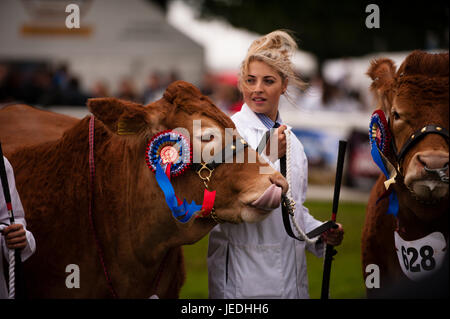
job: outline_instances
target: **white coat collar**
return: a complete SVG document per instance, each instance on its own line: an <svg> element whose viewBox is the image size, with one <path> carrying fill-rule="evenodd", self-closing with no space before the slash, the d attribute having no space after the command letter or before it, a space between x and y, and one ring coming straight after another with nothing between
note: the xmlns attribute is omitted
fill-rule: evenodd
<svg viewBox="0 0 450 319"><path fill-rule="evenodd" d="M267 131L267 127L263 124L256 114L252 111L246 103L244 103L241 108L240 112L239 112L235 115L239 115L238 114L246 119L246 123L248 126L253 128L259 130ZM284 123L283 124L287 126L288 129L292 129L292 127ZM281 119L281 114L280 117Z"/></svg>

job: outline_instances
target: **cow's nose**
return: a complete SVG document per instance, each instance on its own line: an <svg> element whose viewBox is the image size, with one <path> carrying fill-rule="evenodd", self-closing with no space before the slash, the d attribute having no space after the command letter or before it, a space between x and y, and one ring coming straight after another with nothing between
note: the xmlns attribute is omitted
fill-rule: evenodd
<svg viewBox="0 0 450 319"><path fill-rule="evenodd" d="M289 186L286 180L281 173L277 172L275 172L269 177L272 184L274 184L282 188L282 193L285 194L287 193Z"/></svg>
<svg viewBox="0 0 450 319"><path fill-rule="evenodd" d="M421 152L416 154L416 158L419 163L425 168L425 167L429 169L436 169L443 168L449 164L449 154L444 152L426 151L428 152Z"/></svg>

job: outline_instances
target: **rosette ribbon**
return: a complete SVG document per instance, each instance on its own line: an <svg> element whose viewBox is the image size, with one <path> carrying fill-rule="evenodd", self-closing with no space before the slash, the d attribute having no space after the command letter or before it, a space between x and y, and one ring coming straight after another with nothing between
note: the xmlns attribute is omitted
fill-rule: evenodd
<svg viewBox="0 0 450 319"><path fill-rule="evenodd" d="M390 142L390 135L387 121L382 111L378 110L373 113L370 124L369 135L371 149L371 153L373 160L383 173L385 175L386 179L385 183L386 193L379 198L377 202L389 194L389 203L387 213L397 216L399 205L397 196L394 190L390 187L395 181L397 173L395 168L386 157L383 153L386 153Z"/></svg>
<svg viewBox="0 0 450 319"><path fill-rule="evenodd" d="M194 213L202 209L202 205L197 205L194 200L189 204L185 199L180 205L172 185L169 179L162 168L159 162L157 162L156 167L156 179L159 186L163 192L165 197L166 202L168 206L172 212L173 216L179 221L185 223L190 220L190 219Z"/></svg>

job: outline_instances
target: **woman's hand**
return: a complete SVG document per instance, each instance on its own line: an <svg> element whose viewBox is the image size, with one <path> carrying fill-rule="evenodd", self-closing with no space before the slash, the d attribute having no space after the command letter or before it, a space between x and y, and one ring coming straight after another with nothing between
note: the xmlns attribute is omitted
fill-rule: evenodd
<svg viewBox="0 0 450 319"><path fill-rule="evenodd" d="M265 153L268 157L271 162L273 163L277 160L282 157L286 154L286 136L284 132L287 128L287 126L285 125L280 125L282 126L278 127L272 135L267 144L266 143ZM278 146L277 151L272 154L271 155L271 151L270 144L272 140L274 144L275 142L275 138Z"/></svg>
<svg viewBox="0 0 450 319"><path fill-rule="evenodd" d="M340 245L343 239L344 231L344 230L341 224L337 223L338 227L339 228L334 229L332 228L322 234L322 238L326 244L330 244L331 245L336 246Z"/></svg>
<svg viewBox="0 0 450 319"><path fill-rule="evenodd" d="M6 244L9 249L22 249L26 247L27 243L26 235L26 231L24 229L22 224L14 224L5 228L2 233L5 238Z"/></svg>

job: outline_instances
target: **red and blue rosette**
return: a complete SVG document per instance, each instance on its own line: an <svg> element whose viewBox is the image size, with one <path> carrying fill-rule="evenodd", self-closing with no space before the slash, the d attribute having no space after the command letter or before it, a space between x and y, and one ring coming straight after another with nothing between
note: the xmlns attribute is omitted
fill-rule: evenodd
<svg viewBox="0 0 450 319"><path fill-rule="evenodd" d="M192 162L192 152L190 144L187 138L178 132L168 130L159 133L152 137L148 143L146 150L146 162L148 166L155 174L157 182L164 194L166 202L176 220L180 222L185 223L189 221L195 212L202 210L202 205L197 205L194 200L189 204L185 199L182 201L177 198L173 187L170 181L171 177L179 176L188 169Z"/></svg>
<svg viewBox="0 0 450 319"><path fill-rule="evenodd" d="M197 205L194 200L189 204L185 198L182 202L176 197L174 189L169 179L158 162L156 165L156 179L159 186L163 192L165 197L166 202L171 211L174 218L180 222L185 223L189 221L195 212L201 211L203 205Z"/></svg>
<svg viewBox="0 0 450 319"><path fill-rule="evenodd" d="M371 154L374 161L383 173L388 181L391 177L391 173L394 168L387 158L390 153L391 136L387 120L383 111L381 110L375 110L372 115L369 127L369 137L371 148ZM398 212L399 206L398 200L395 191L391 188L390 188L381 196L377 202L389 194L389 204L387 213L396 216Z"/></svg>
<svg viewBox="0 0 450 319"><path fill-rule="evenodd" d="M383 111L381 110L377 110L373 112L371 119L369 131L369 136L371 143L375 142L380 151L386 156L388 156L390 151L391 136L387 120Z"/></svg>
<svg viewBox="0 0 450 319"><path fill-rule="evenodd" d="M188 169L192 162L192 151L191 146L187 138L178 132L168 130L159 133L152 137L148 143L146 151L146 161L149 168L155 173L158 162L164 169L169 179L172 177L179 176Z"/></svg>

